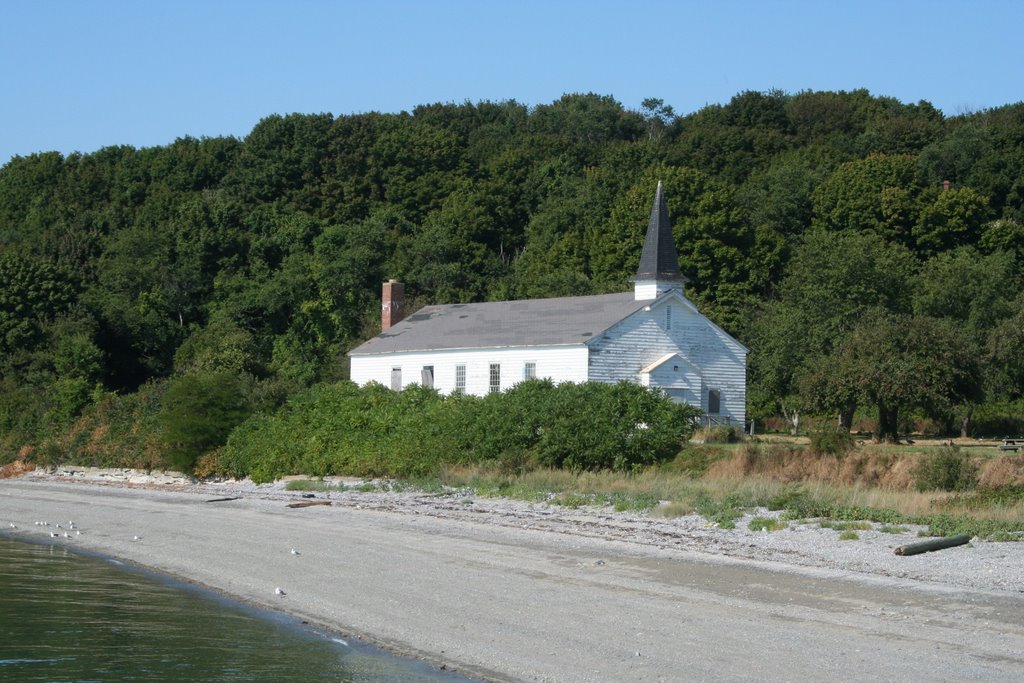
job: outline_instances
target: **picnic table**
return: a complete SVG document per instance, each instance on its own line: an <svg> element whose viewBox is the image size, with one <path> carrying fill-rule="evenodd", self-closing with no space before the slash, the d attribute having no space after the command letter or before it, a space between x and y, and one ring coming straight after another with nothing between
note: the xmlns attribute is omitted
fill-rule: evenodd
<svg viewBox="0 0 1024 683"><path fill-rule="evenodd" d="M1016 451L1024 448L1024 438L1005 438L999 446L998 445L999 450Z"/></svg>

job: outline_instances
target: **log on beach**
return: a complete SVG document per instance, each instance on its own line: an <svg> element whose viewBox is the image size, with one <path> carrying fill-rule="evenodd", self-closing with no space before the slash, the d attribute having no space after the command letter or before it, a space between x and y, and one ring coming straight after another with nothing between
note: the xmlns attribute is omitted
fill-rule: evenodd
<svg viewBox="0 0 1024 683"><path fill-rule="evenodd" d="M968 543L971 537L968 533L960 535L945 537L898 547L895 550L895 554L901 556L907 556L954 547Z"/></svg>
<svg viewBox="0 0 1024 683"><path fill-rule="evenodd" d="M293 508L302 508L314 506L328 506L332 505L331 501L305 501L303 502L289 503L286 507Z"/></svg>

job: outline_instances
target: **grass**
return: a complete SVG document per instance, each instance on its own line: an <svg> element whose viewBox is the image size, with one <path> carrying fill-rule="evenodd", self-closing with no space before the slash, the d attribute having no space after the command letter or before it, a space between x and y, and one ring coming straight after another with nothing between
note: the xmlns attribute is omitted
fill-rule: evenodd
<svg viewBox="0 0 1024 683"><path fill-rule="evenodd" d="M749 521L748 528L752 531L759 531L766 530L770 532L776 531L788 528L788 523L775 517L756 516Z"/></svg>
<svg viewBox="0 0 1024 683"><path fill-rule="evenodd" d="M856 531L852 530L845 530L840 533L839 538L840 541L855 540L859 540L859 535Z"/></svg>
<svg viewBox="0 0 1024 683"><path fill-rule="evenodd" d="M284 488L289 491L303 491L320 492L337 491L339 488L321 480L301 479L288 481Z"/></svg>
<svg viewBox="0 0 1024 683"><path fill-rule="evenodd" d="M821 481L785 483L761 476L702 478L656 468L630 474L603 472L573 472L543 469L515 475L480 466L446 468L431 486L432 490L470 488L479 496L498 496L539 503L546 502L571 508L587 505L610 506L619 511L646 512L656 517L671 518L697 513L721 528L735 528L738 518L761 507L782 512L781 521L826 519L844 525L841 531L873 528L869 522L893 528L914 524L927 527L923 534L935 536L967 533L995 540L1024 540L1024 486L993 493L968 492L960 493L901 491Z"/></svg>
<svg viewBox="0 0 1024 683"><path fill-rule="evenodd" d="M822 528L831 528L838 531L872 530L873 526L870 522L862 521L839 521L828 519L819 520L819 526Z"/></svg>

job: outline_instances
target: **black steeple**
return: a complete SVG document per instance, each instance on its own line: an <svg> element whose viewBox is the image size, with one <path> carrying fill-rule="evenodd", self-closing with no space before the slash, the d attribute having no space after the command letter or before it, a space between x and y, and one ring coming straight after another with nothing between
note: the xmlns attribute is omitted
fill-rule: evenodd
<svg viewBox="0 0 1024 683"><path fill-rule="evenodd" d="M680 272L677 252L665 200L662 184L659 180L650 216L638 270L634 282L651 281L667 283L684 283L689 280Z"/></svg>

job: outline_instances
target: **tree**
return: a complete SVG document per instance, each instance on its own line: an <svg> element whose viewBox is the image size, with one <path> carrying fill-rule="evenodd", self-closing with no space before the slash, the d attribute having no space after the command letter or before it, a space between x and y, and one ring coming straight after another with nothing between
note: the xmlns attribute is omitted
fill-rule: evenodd
<svg viewBox="0 0 1024 683"><path fill-rule="evenodd" d="M918 216L920 187L916 184L916 159L908 155L874 155L864 159L841 164L813 193L814 224L829 230L846 230L871 231L886 239L909 246L913 244L911 230Z"/></svg>
<svg viewBox="0 0 1024 683"><path fill-rule="evenodd" d="M985 360L990 370L990 388L994 394L1014 399L1024 396L1024 296L1018 296L1014 306L1014 312L990 330L985 345Z"/></svg>
<svg viewBox="0 0 1024 683"><path fill-rule="evenodd" d="M17 349L28 348L41 340L44 325L62 311L66 311L75 300L77 293L71 278L60 270L41 259L27 254L7 253L0 251L0 355L6 355Z"/></svg>
<svg viewBox="0 0 1024 683"><path fill-rule="evenodd" d="M921 408L931 415L940 415L956 404L975 397L979 383L977 356L963 337L938 320L920 316L903 316L881 313L870 316L853 328L843 339L835 355L824 360L826 372L834 372L836 381L832 382L832 389L856 395L861 402L876 407L878 412L878 425L875 436L878 440L897 441L901 413L912 408Z"/></svg>
<svg viewBox="0 0 1024 683"><path fill-rule="evenodd" d="M955 188L938 192L934 200L923 207L912 230L917 250L921 255L932 255L959 246L977 243L988 214L988 209L986 199L970 188Z"/></svg>
<svg viewBox="0 0 1024 683"><path fill-rule="evenodd" d="M237 374L227 372L187 374L172 380L164 397L159 417L162 441L166 449L166 458L168 466L187 473L191 471L200 455L225 443L230 432L247 417L251 409L245 394L243 383Z"/></svg>
<svg viewBox="0 0 1024 683"><path fill-rule="evenodd" d="M850 400L855 394L803 378L820 378L818 370L835 352L842 339L866 316L878 311L908 314L911 308L911 281L918 265L909 250L886 242L873 234L811 230L795 251L786 276L780 287L780 301L771 303L756 320L751 330L750 380L752 397L759 397L762 411L774 404L798 424L801 409L838 410L840 424L849 425L856 405Z"/></svg>
<svg viewBox="0 0 1024 683"><path fill-rule="evenodd" d="M659 142L663 137L667 128L675 121L676 117L672 105L666 105L661 98L645 98L641 103L641 112L647 124L648 130L648 139L653 142Z"/></svg>

